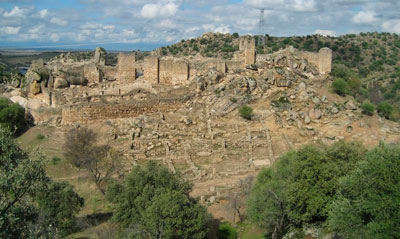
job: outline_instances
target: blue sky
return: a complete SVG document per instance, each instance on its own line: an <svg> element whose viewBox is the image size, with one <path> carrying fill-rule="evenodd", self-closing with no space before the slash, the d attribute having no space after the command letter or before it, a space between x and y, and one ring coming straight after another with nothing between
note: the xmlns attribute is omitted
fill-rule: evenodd
<svg viewBox="0 0 400 239"><path fill-rule="evenodd" d="M249 34L260 34L260 29L258 24L260 16L258 8L265 8L265 27L263 34L267 33L276 36L309 35L309 34L338 35L371 31L400 33L400 0L240 0L75 0L0 0L0 47L91 49L97 46L102 46L110 50L150 50L160 46L167 45L181 40L199 36L206 32L215 32Z"/></svg>

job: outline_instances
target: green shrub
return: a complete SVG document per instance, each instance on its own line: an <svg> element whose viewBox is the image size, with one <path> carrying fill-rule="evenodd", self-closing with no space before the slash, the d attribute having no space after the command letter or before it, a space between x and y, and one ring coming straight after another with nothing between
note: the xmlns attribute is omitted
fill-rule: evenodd
<svg viewBox="0 0 400 239"><path fill-rule="evenodd" d="M371 103L368 101L364 101L366 102L363 102L361 106L362 110L362 113L368 115L372 116L373 115L375 110L375 106Z"/></svg>
<svg viewBox="0 0 400 239"><path fill-rule="evenodd" d="M246 105L244 105L239 108L239 113L242 118L249 120L251 120L251 119L253 115L253 110L250 106Z"/></svg>
<svg viewBox="0 0 400 239"><path fill-rule="evenodd" d="M46 138L45 137L44 135L39 133L39 134L36 135L36 139L38 140L42 140Z"/></svg>
<svg viewBox="0 0 400 239"><path fill-rule="evenodd" d="M380 116L387 118L385 119L390 119L394 109L393 107L394 106L387 102L383 102L378 105L377 110Z"/></svg>
<svg viewBox="0 0 400 239"><path fill-rule="evenodd" d="M230 97L230 101L233 103L236 103L238 101L237 98L233 97L231 99Z"/></svg>
<svg viewBox="0 0 400 239"><path fill-rule="evenodd" d="M239 38L239 34L236 32L231 35L235 38Z"/></svg>
<svg viewBox="0 0 400 239"><path fill-rule="evenodd" d="M236 228L232 227L229 223L225 222L219 225L219 227L217 235L217 239L237 239L237 232Z"/></svg>
<svg viewBox="0 0 400 239"><path fill-rule="evenodd" d="M9 128L11 131L16 132L24 128L27 124L25 116L25 109L18 104L14 103L11 103L8 99L2 98L0 98L0 125L3 127Z"/></svg>
<svg viewBox="0 0 400 239"><path fill-rule="evenodd" d="M61 160L59 157L55 156L53 156L51 162L53 165L57 165Z"/></svg>
<svg viewBox="0 0 400 239"><path fill-rule="evenodd" d="M339 94L337 95L342 95L342 96L346 94L347 88L347 84L345 80L341 78L338 78L334 80L332 84L332 87L335 93Z"/></svg>

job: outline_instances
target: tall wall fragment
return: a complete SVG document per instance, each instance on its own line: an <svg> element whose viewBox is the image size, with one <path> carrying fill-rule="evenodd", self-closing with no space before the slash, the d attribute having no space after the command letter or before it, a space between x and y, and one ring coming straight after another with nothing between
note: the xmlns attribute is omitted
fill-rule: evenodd
<svg viewBox="0 0 400 239"><path fill-rule="evenodd" d="M149 56L144 58L144 67L143 71L144 77L147 81L153 84L158 84L160 81L160 77L159 79L160 73L160 60L158 57L154 56Z"/></svg>
<svg viewBox="0 0 400 239"><path fill-rule="evenodd" d="M326 74L331 72L332 62L332 50L328 48L324 47L326 48L321 48L318 53L310 52L300 52L300 56L304 58L310 63L316 65L318 69L321 74Z"/></svg>
<svg viewBox="0 0 400 239"><path fill-rule="evenodd" d="M136 65L135 67L136 58L135 53L120 53L118 57L118 66L116 79L125 82L131 82L135 80L136 80Z"/></svg>

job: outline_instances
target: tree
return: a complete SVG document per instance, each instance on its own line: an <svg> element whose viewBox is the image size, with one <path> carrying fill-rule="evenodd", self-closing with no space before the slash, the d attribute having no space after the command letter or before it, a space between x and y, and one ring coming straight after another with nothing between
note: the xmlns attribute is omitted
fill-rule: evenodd
<svg viewBox="0 0 400 239"><path fill-rule="evenodd" d="M94 182L102 194L105 194L103 187L103 183L109 179L113 173L114 173L119 169L120 155L119 153L111 149L110 145L97 145L97 134L91 129L84 127L80 127L78 128L73 128L66 134L64 148L64 155L73 165L87 170L91 175Z"/></svg>
<svg viewBox="0 0 400 239"><path fill-rule="evenodd" d="M234 192L229 192L227 196L227 202L228 200L227 208L229 211L233 211L233 221L236 222L236 215L238 215L239 221L240 222L242 222L244 218L242 212L243 208L245 207L248 196L250 195L252 183L253 181L253 177L249 176L244 179L240 179L238 191Z"/></svg>
<svg viewBox="0 0 400 239"><path fill-rule="evenodd" d="M367 115L371 116L373 115L375 110L375 106L371 103L368 101L364 101L366 102L363 102L361 106L362 110L362 113Z"/></svg>
<svg viewBox="0 0 400 239"><path fill-rule="evenodd" d="M3 127L8 128L13 132L15 132L19 131L24 128L27 124L25 116L25 109L18 104L14 103L11 103L8 99L2 98L0 98L0 125Z"/></svg>
<svg viewBox="0 0 400 239"><path fill-rule="evenodd" d="M35 200L38 203L40 220L42 225L54 225L59 231L61 236L65 236L73 232L74 227L75 229L76 220L75 216L80 210L84 204L84 199L82 198L74 191L73 186L65 182L52 182L39 189L40 190L36 193Z"/></svg>
<svg viewBox="0 0 400 239"><path fill-rule="evenodd" d="M121 226L123 232L127 238L169 238L173 239L178 238L205 238L208 230L207 226L209 219L206 210L194 199L189 196L191 189L191 185L172 173L165 167L155 162L151 161L144 167L140 166L135 167L129 175L120 183L115 181L110 184L107 190L107 199L114 204L114 218Z"/></svg>
<svg viewBox="0 0 400 239"><path fill-rule="evenodd" d="M387 118L385 119L390 119L392 115L394 108L393 110L393 105L387 102L383 102L378 105L377 110L380 116Z"/></svg>
<svg viewBox="0 0 400 239"><path fill-rule="evenodd" d="M364 239L381 238L400 238L400 147L399 145L388 145L382 144L368 153L365 160L358 163L354 170L348 175L341 179L337 197L330 207L328 222L331 229L344 238Z"/></svg>
<svg viewBox="0 0 400 239"><path fill-rule="evenodd" d="M334 80L332 84L332 87L335 93L339 94L337 95L342 95L342 96L346 95L347 89L347 84L345 80L341 78L338 78Z"/></svg>
<svg viewBox="0 0 400 239"><path fill-rule="evenodd" d="M295 151L291 151L284 155L273 165L269 168L265 168L261 170L257 177L248 200L248 206L247 210L251 221L255 222L267 230L266 233L273 239L282 238L288 230L290 225L287 209L287 202L285 194L286 186L285 182L290 172L290 162L293 154L295 154Z"/></svg>
<svg viewBox="0 0 400 239"><path fill-rule="evenodd" d="M360 143L348 143L341 141L327 148L323 148L315 146L306 146L297 151L292 157L290 164L291 172L286 182L287 186L286 194L289 218L297 224L324 222L327 217L327 207L332 202L338 186L338 179L345 175L353 169L357 161L361 160L366 150Z"/></svg>
<svg viewBox="0 0 400 239"><path fill-rule="evenodd" d="M46 176L42 161L29 159L28 155L18 147L12 138L11 133L7 130L0 127L0 238L58 238L60 232L68 227L58 227L66 220L72 220L80 207L74 204L74 198L79 197L76 193L71 193L72 197L63 194L56 188L51 189L53 184L50 178ZM51 225L47 221L39 220L45 216L41 213L48 211L50 205L58 210L57 217L51 219ZM63 205L59 204L55 201L47 201L44 199L56 198L65 202ZM74 208L73 213L63 214L67 209ZM69 185L69 192L73 192L72 187ZM65 189L68 184L63 184ZM48 214L49 217L55 214Z"/></svg>
<svg viewBox="0 0 400 239"><path fill-rule="evenodd" d="M242 118L249 120L251 120L251 119L253 115L253 110L250 106L246 105L242 105L239 109L239 113Z"/></svg>

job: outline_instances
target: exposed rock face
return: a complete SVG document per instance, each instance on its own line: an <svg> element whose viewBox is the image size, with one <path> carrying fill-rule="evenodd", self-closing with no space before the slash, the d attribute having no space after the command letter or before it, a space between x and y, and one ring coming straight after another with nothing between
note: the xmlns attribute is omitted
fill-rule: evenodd
<svg viewBox="0 0 400 239"><path fill-rule="evenodd" d="M55 77L54 84L54 88L57 89L61 89L69 87L69 86L68 82L65 79L58 77L56 79Z"/></svg>
<svg viewBox="0 0 400 239"><path fill-rule="evenodd" d="M37 94L41 93L41 88L39 83L37 83L39 82L35 80L31 82L30 85L30 91L33 95L37 95Z"/></svg>
<svg viewBox="0 0 400 239"><path fill-rule="evenodd" d="M107 53L104 48L98 47L97 49L96 47L95 54L93 60L95 64L104 66L106 63L107 57Z"/></svg>
<svg viewBox="0 0 400 239"><path fill-rule="evenodd" d="M25 76L28 82L32 82L35 81L40 82L41 78L41 77L37 72L33 71L28 71Z"/></svg>

